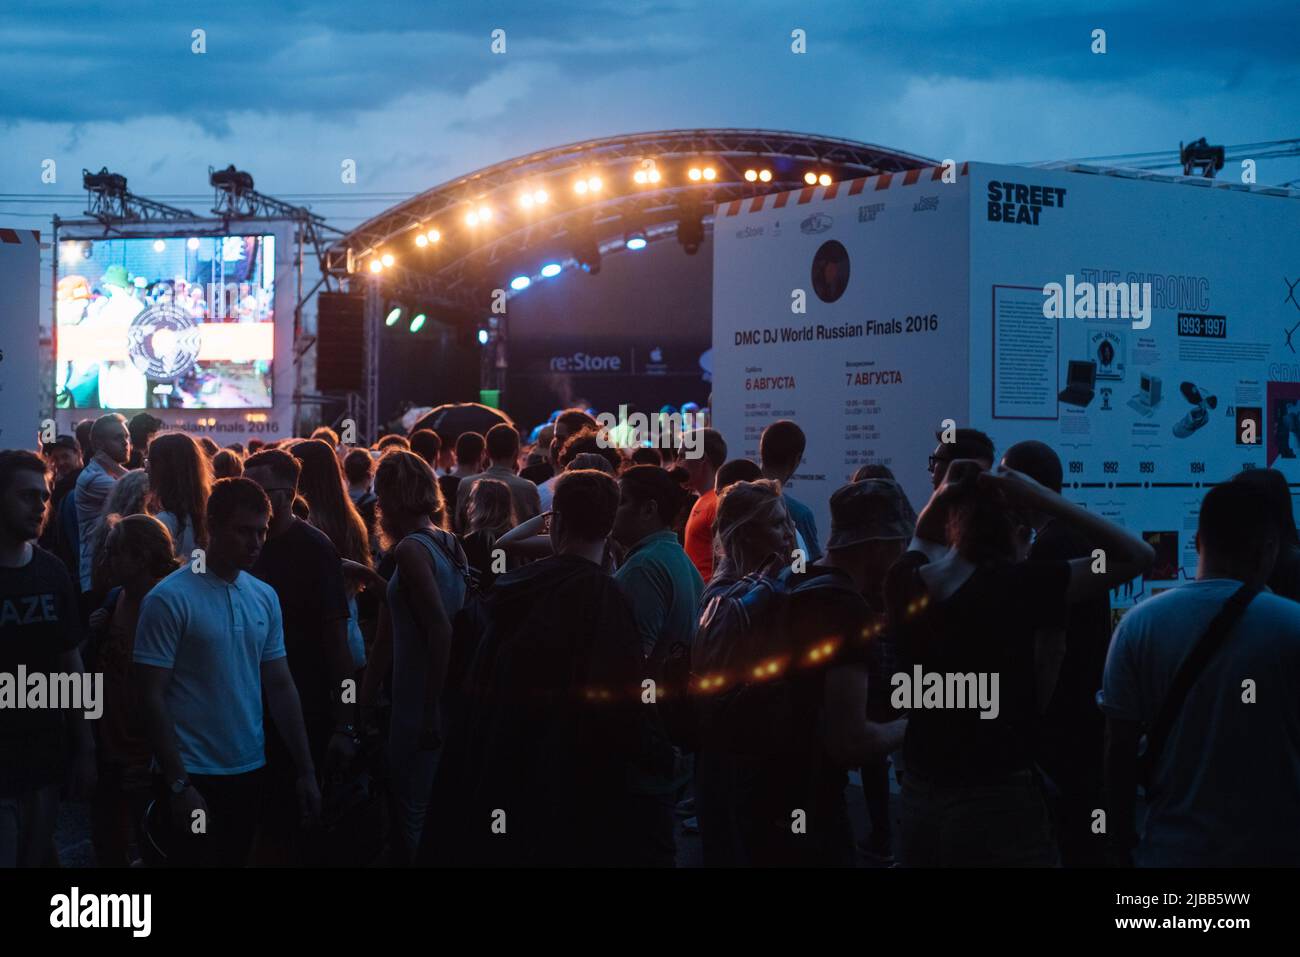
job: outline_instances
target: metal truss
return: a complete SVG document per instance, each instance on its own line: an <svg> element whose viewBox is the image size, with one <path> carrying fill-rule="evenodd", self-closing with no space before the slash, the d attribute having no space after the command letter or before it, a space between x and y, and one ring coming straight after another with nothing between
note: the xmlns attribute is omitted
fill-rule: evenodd
<svg viewBox="0 0 1300 957"><path fill-rule="evenodd" d="M645 230L649 239L672 237L671 224L698 214L708 230L715 205L736 199L803 188L807 171L825 172L837 181L934 165L933 160L860 142L779 131L732 129L698 129L655 132L591 140L534 153L478 170L409 199L352 230L327 250L325 268L334 275L381 285L388 296L415 299L448 312L478 316L487 306L492 289L503 287L510 272L542 254L562 261L580 243L606 244L632 230ZM517 203L518 190L545 188L552 201L540 210L524 211ZM574 195L571 182L587 175L599 175L604 185L598 200ZM662 185L634 185L632 173L649 159L663 175ZM464 225L464 215L481 203L493 207L491 224L477 228ZM363 271L371 258L391 251L397 261L377 275ZM708 164L717 171L713 181L689 181L687 166ZM436 226L442 240L417 249L414 236ZM770 182L747 182L744 171L762 168L773 172Z"/></svg>

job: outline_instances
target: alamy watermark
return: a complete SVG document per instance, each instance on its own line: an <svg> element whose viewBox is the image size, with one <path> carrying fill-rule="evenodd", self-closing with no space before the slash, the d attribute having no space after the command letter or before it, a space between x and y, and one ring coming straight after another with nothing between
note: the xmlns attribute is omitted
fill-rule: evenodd
<svg viewBox="0 0 1300 957"><path fill-rule="evenodd" d="M1151 324L1152 286L1151 282L1076 282L1073 274L1067 274L1065 283L1048 283L1043 288L1043 317L1057 319L1132 319L1132 328L1142 330L1149 328Z"/></svg>
<svg viewBox="0 0 1300 957"><path fill-rule="evenodd" d="M0 710L60 710L83 711L88 719L99 719L103 712L103 673L56 673L28 672L25 665L19 664L15 672L0 672Z"/></svg>
<svg viewBox="0 0 1300 957"><path fill-rule="evenodd" d="M995 720L1000 712L999 689L999 673L952 673L924 672L921 665L915 665L911 673L898 671L891 678L892 692L890 701L893 707L898 710L967 709L979 709L981 719Z"/></svg>

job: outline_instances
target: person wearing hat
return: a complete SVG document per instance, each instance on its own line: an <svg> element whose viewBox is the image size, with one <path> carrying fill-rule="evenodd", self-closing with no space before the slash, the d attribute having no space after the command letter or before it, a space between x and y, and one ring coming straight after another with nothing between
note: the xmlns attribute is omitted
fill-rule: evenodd
<svg viewBox="0 0 1300 957"><path fill-rule="evenodd" d="M788 576L789 607L785 613L791 658L805 666L788 670L794 712L789 718L797 754L769 761L753 783L754 794L743 796L746 807L774 809L778 807L801 808L807 811L807 833L792 842L772 838L769 847L747 847L748 862L797 866L856 866L857 860L844 792L849 769L872 765L902 746L907 720L879 711L868 714L869 686L884 682L872 695L888 702L888 677L880 677L873 628L877 622L885 573L913 535L901 489L889 480L871 480L843 486L831 496L832 531L823 557L801 569L796 567Z"/></svg>
<svg viewBox="0 0 1300 957"><path fill-rule="evenodd" d="M98 387L100 409L144 409L147 399L147 380L143 372L136 369L129 356L125 355L128 330L132 322L146 307L137 296L135 282L123 266L114 263L106 269L99 283L106 297L93 304L82 324L93 323L92 327L111 347L120 344L122 358L104 359L99 364Z"/></svg>
<svg viewBox="0 0 1300 957"><path fill-rule="evenodd" d="M847 484L833 493L830 501L832 521L826 556L813 566L839 570L850 577L874 616L883 614L883 585L887 571L905 549L914 534L915 514L901 487L893 479L873 478ZM859 846L870 863L884 867L895 865L889 806L889 753L870 754L859 767L870 828ZM870 721L882 724L899 719L888 700L894 658L884 633L873 640L866 658L866 672L848 686L860 700Z"/></svg>

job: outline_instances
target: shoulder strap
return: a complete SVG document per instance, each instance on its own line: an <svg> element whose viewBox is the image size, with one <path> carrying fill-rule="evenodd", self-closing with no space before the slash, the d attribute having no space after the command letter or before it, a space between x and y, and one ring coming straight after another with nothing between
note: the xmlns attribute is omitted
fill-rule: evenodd
<svg viewBox="0 0 1300 957"><path fill-rule="evenodd" d="M463 552L449 548L444 542L440 536L430 529L419 529L417 533L427 538L446 556L463 580L471 593L476 593L479 589L478 581L463 556Z"/></svg>
<svg viewBox="0 0 1300 957"><path fill-rule="evenodd" d="M1180 665L1172 683L1146 735L1147 742L1144 758L1148 767L1152 766L1188 694L1208 663L1260 590L1259 586L1243 584L1224 604L1201 637Z"/></svg>

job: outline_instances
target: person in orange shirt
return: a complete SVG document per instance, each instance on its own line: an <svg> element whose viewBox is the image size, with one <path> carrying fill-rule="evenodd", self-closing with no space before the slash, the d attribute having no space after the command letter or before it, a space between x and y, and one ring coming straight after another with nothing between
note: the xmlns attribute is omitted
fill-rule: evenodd
<svg viewBox="0 0 1300 957"><path fill-rule="evenodd" d="M697 444L684 446L702 452L693 458L684 456L679 460L688 473L690 487L700 494L687 520L684 548L706 584L711 577L713 568L713 526L717 508L717 495L714 487L716 474L726 460L727 446L721 434L714 429L702 429L702 438Z"/></svg>

